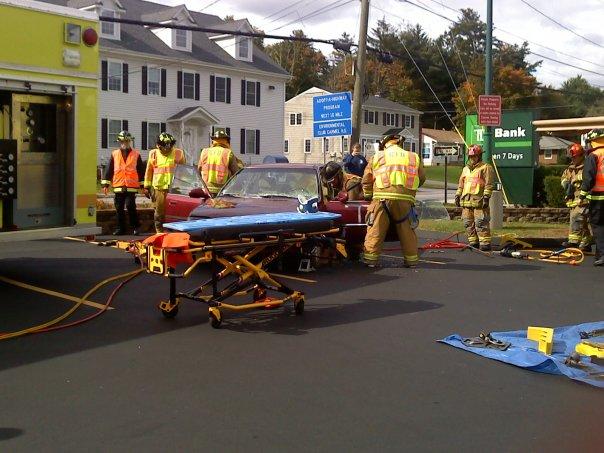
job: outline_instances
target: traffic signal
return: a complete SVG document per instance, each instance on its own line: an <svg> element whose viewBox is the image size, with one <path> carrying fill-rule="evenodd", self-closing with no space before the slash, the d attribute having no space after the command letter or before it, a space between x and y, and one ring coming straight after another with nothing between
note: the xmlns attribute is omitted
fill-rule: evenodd
<svg viewBox="0 0 604 453"><path fill-rule="evenodd" d="M0 139L0 199L14 199L17 195L17 140L8 140Z"/></svg>

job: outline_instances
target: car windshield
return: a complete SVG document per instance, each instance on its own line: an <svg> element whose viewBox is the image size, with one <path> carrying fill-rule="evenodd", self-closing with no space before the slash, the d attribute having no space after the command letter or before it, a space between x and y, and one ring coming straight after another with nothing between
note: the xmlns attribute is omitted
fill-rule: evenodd
<svg viewBox="0 0 604 453"><path fill-rule="evenodd" d="M228 196L245 198L256 197L263 197L267 198L274 197L296 198L301 195L307 198L318 196L318 183L316 171L311 168L255 168L249 167L243 169L232 178L224 187L220 193L220 196Z"/></svg>
<svg viewBox="0 0 604 453"><path fill-rule="evenodd" d="M170 188L170 193L177 194L188 195L191 190L197 188L203 188L205 187L204 183L199 174L198 170L195 166L187 165L176 165L174 172L174 177L172 185Z"/></svg>

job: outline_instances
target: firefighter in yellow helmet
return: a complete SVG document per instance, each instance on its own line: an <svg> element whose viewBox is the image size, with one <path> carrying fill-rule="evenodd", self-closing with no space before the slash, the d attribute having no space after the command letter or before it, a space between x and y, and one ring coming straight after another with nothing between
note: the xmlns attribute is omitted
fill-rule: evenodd
<svg viewBox="0 0 604 453"><path fill-rule="evenodd" d="M462 218L470 246L486 251L491 251L491 241L489 201L493 190L494 172L492 165L482 161L482 147L478 145L471 145L468 150L468 164L463 168L455 198L455 206L463 207Z"/></svg>
<svg viewBox="0 0 604 453"><path fill-rule="evenodd" d="M604 266L604 129L593 129L587 133L586 140L590 144L589 153L585 161L582 178L582 184L580 194L580 199L589 199L589 218L596 244L595 260L593 264L596 266Z"/></svg>
<svg viewBox="0 0 604 453"><path fill-rule="evenodd" d="M585 152L582 146L577 143L573 143L569 148L569 154L572 160L571 164L563 173L561 179L561 184L565 191L565 198L566 204L570 209L570 224L568 240L561 244L565 247L578 247L585 251L590 251L592 239L589 229L588 215L588 201L580 198L580 194L585 157Z"/></svg>
<svg viewBox="0 0 604 453"><path fill-rule="evenodd" d="M148 160L145 174L144 187L144 192L146 196L154 201L155 205L154 219L156 232L162 232L165 218L165 205L166 197L174 177L174 170L177 165L185 163L185 155L182 149L176 148L174 146L176 142L175 138L170 134L163 132L158 137L156 143L157 147L149 152Z"/></svg>
<svg viewBox="0 0 604 453"><path fill-rule="evenodd" d="M198 169L212 196L216 195L226 183L232 175L236 173L241 167L239 162L230 147L230 137L224 130L217 130L211 135L212 142L212 146L202 150L198 164Z"/></svg>
<svg viewBox="0 0 604 453"><path fill-rule="evenodd" d="M406 267L415 267L419 261L416 235L411 221L415 216L414 206L416 191L425 182L425 174L421 159L417 154L405 150L399 146L399 137L395 135L387 135L382 138L379 149L369 160L364 172L362 183L364 198L372 203L368 206L366 219L367 229L364 246L363 261L368 267L374 267L378 264L384 240L391 224L395 226L401 245L404 261Z"/></svg>

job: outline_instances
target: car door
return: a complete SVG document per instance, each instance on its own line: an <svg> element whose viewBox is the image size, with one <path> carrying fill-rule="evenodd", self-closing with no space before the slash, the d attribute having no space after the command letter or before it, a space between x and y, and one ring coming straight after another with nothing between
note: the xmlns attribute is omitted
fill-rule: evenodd
<svg viewBox="0 0 604 453"><path fill-rule="evenodd" d="M170 222L186 220L193 209L197 207L209 197L209 193L196 167L191 165L178 165L175 169L173 182L166 199L166 222ZM194 189L202 189L205 193L205 197L194 198L188 195Z"/></svg>

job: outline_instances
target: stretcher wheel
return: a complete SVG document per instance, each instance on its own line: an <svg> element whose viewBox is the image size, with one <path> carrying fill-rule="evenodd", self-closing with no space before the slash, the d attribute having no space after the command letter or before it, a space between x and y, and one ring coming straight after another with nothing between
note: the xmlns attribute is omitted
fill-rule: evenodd
<svg viewBox="0 0 604 453"><path fill-rule="evenodd" d="M179 307L177 306L172 309L173 310L168 311L161 309L160 309L164 317L170 319L175 318L178 313L179 309Z"/></svg>
<svg viewBox="0 0 604 453"><path fill-rule="evenodd" d="M304 298L300 298L294 305L296 315L302 315L304 312L304 307L305 301L304 303Z"/></svg>
<svg viewBox="0 0 604 453"><path fill-rule="evenodd" d="M221 327L222 319L221 313L218 309L214 308L209 314L211 325L213 328L218 329Z"/></svg>

